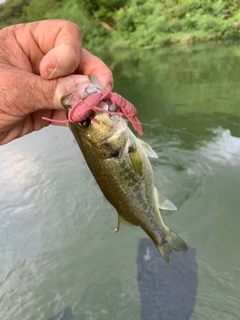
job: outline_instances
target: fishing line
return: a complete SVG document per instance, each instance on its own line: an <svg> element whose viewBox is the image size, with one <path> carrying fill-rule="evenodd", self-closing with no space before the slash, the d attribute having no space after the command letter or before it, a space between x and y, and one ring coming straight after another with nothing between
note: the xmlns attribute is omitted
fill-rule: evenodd
<svg viewBox="0 0 240 320"><path fill-rule="evenodd" d="M191 136L200 141L204 142L205 140L202 138L195 135L190 132L178 129L174 129L169 127L164 126L160 124L152 124L141 122L142 125L145 126L160 127L167 130L175 132L183 133ZM216 142L217 145L231 149L238 151L239 155L240 154L240 150L238 148L226 145L219 142Z"/></svg>
<svg viewBox="0 0 240 320"><path fill-rule="evenodd" d="M188 134L189 135L199 140L204 141L203 138L201 138L187 131L182 130L178 129L175 129L168 127L158 124L149 124L141 122L142 125L147 126L151 126L160 127L168 130L171 131L182 133Z"/></svg>

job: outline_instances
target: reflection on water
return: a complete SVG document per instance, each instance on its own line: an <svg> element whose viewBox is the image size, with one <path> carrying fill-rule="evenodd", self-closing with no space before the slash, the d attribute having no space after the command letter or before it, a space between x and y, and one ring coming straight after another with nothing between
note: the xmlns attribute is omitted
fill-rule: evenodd
<svg viewBox="0 0 240 320"><path fill-rule="evenodd" d="M139 240L146 235L138 228L127 228L115 235L113 231L117 223L117 216L114 209L103 197L88 169L70 131L65 128L51 127L25 137L0 148L0 176L0 319L9 320L49 319L69 307L75 319L105 319L141 319L141 300L138 288L136 260ZM196 259L198 266L198 279L196 300L191 319L239 319L240 274L239 235L240 141L239 48L233 45L228 47L208 45L179 51L169 49L140 53L123 53L104 58L109 64L116 59L114 71L117 91L124 95L138 107L139 118L144 122L144 137L160 157L152 160L157 188L178 206L178 212L163 212L164 219L168 225L196 250Z"/></svg>
<svg viewBox="0 0 240 320"><path fill-rule="evenodd" d="M210 141L201 148L201 152L206 153L206 156L213 162L224 165L239 166L240 152L240 137L236 137L232 136L229 129L224 130L223 128L217 128L211 130L216 137L214 141Z"/></svg>

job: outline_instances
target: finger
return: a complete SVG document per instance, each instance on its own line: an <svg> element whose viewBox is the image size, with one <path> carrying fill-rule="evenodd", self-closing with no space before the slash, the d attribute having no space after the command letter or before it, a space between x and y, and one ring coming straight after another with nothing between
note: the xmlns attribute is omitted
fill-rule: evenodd
<svg viewBox="0 0 240 320"><path fill-rule="evenodd" d="M92 83L91 82L88 76L75 75L71 75L66 77L62 77L54 80L49 80L43 79L37 75L37 81L35 78L35 90L33 98L33 103L31 103L29 108L33 111L45 109L62 109L63 107L61 103L61 99L63 95L70 91L77 86L84 84Z"/></svg>
<svg viewBox="0 0 240 320"><path fill-rule="evenodd" d="M22 70L16 70L13 77L13 68L5 70L2 68L0 80L0 110L7 115L17 117L22 117L33 112L38 110L55 109L62 109L61 101L61 97L75 86L82 83L90 83L88 76L73 75L53 80L48 80L41 77Z"/></svg>
<svg viewBox="0 0 240 320"><path fill-rule="evenodd" d="M97 78L101 84L104 88L107 87L111 90L113 89L114 83L112 72L102 60L85 49L83 49L82 52L81 62L79 67L79 71L81 74L88 75L92 74L97 77Z"/></svg>
<svg viewBox="0 0 240 320"><path fill-rule="evenodd" d="M79 63L80 59L80 53L75 51L71 44L67 43L63 43L54 48L47 53L43 58L40 64L40 73L43 78L53 79L73 73Z"/></svg>
<svg viewBox="0 0 240 320"><path fill-rule="evenodd" d="M29 41L29 37L22 35L23 31L19 27L17 30L17 35L24 51L32 63L34 70L39 69L39 72L42 77L48 79L52 79L70 74L76 70L80 62L82 46L82 38L80 30L78 26L71 22L63 20L47 20L44 21L29 23L25 25L27 32L31 34L34 43L30 46ZM42 55L38 54L40 50ZM40 56L42 60L39 60Z"/></svg>
<svg viewBox="0 0 240 320"><path fill-rule="evenodd" d="M81 57L82 43L82 38L81 33L79 27L75 24L65 21L61 21L56 38L54 45L52 42L52 47L43 58L40 64L40 72L41 76L45 78L52 79L70 74L77 68L80 62ZM51 21L54 25L59 23L59 21ZM49 49L49 45L48 47L45 49Z"/></svg>

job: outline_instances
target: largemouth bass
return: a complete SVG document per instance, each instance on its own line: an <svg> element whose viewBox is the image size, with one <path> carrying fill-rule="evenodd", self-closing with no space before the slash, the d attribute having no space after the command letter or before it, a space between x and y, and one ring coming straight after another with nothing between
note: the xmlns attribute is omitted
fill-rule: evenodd
<svg viewBox="0 0 240 320"><path fill-rule="evenodd" d="M154 180L153 171L148 157L158 157L153 150L147 143L137 138L129 128L126 121L121 115L102 112L96 114L80 123L69 123L69 126L77 142L90 169L106 199L114 206L118 213L118 225L116 231L130 225L140 226L149 236L153 241L165 260L169 262L170 255L172 250L179 251L183 251L187 250L187 245L181 238L170 230L164 223L160 213L159 208L171 210L177 209L168 199L159 194L154 185ZM66 110L67 115L72 106L65 104L63 99L63 104ZM101 106L104 109L109 108L108 104L103 102Z"/></svg>

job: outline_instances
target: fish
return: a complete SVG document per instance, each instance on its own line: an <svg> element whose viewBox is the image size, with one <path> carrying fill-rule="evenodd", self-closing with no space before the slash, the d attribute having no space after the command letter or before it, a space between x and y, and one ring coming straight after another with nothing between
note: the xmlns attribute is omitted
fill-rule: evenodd
<svg viewBox="0 0 240 320"><path fill-rule="evenodd" d="M184 240L169 229L165 224L161 216L159 209L170 210L176 210L175 205L169 200L158 192L154 184L154 179L153 170L148 157L156 158L158 157L150 145L135 136L128 126L127 120L118 114L102 112L100 111L80 123L73 123L69 122L69 126L94 177L103 194L116 210L118 214L118 224L115 230L116 232L128 226L138 226L142 228L153 241L156 247L166 261L169 262L171 251L186 251L188 248ZM66 97L63 97L62 102L67 116L72 106L67 101ZM102 102L99 108L112 110L113 106L109 106L107 102Z"/></svg>

